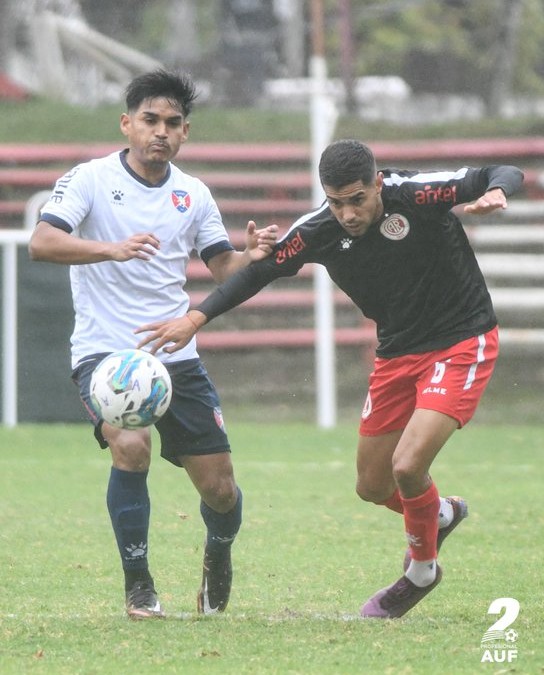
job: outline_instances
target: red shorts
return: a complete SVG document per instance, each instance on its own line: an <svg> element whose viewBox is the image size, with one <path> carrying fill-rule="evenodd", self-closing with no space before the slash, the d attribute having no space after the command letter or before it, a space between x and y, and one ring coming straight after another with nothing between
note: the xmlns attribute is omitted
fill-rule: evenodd
<svg viewBox="0 0 544 675"><path fill-rule="evenodd" d="M404 428L416 408L435 410L454 418L461 427L471 419L475 412L479 401L492 375L498 354L498 328L496 327L487 333L470 338L445 349L417 354L411 354L388 359L377 357L374 363L374 370L370 376L368 394L363 408L359 432L363 436L374 436Z"/></svg>

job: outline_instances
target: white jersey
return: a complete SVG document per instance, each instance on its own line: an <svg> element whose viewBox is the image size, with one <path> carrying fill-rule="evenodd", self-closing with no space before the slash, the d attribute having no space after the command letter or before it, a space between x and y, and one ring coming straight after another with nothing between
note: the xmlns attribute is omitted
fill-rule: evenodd
<svg viewBox="0 0 544 675"><path fill-rule="evenodd" d="M75 315L75 326L71 339L73 368L84 356L134 347L142 337L134 334L134 329L143 324L180 317L189 310L189 297L185 290L187 264L193 249L206 260L214 254L232 249L217 206L208 188L198 179L183 172L172 164L164 180L158 186L152 186L136 175L125 162L125 151L78 165L58 180L51 196L41 212L41 219L84 239L104 241L122 241L137 233L152 233L160 240L160 248L149 261L135 259L124 262L104 262L70 266L70 275ZM162 361L178 361L197 357L195 338L186 347L170 355L161 350L158 355Z"/></svg>

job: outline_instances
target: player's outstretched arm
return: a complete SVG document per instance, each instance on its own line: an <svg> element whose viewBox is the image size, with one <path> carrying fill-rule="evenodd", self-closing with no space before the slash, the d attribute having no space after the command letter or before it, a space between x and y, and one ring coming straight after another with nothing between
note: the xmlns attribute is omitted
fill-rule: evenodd
<svg viewBox="0 0 544 675"><path fill-rule="evenodd" d="M200 328L217 316L237 306L254 295L277 275L270 276L263 272L262 265L257 264L245 267L231 277L217 288L201 302L199 306L190 310L183 317L151 323L139 327L133 332L137 334L148 333L138 344L138 348L150 347L152 354L162 349L168 353L174 352L182 348L187 344Z"/></svg>
<svg viewBox="0 0 544 675"><path fill-rule="evenodd" d="M169 320L142 325L135 330L136 334L148 333L138 344L138 348L148 347L154 353L161 349L168 353L174 352L184 347L200 328L217 316L237 306L256 294L265 286L278 276L278 267L274 265L268 266L264 260L253 265L247 265L231 276L202 301L198 307L190 310L185 316ZM226 254L219 254L212 258L209 263L219 258ZM285 268L279 268L280 273Z"/></svg>

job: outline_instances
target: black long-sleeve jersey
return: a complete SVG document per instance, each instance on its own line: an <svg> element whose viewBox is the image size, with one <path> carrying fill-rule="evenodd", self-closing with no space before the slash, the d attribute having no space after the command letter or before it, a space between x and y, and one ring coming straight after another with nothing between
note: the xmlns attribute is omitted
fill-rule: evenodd
<svg viewBox="0 0 544 675"><path fill-rule="evenodd" d="M489 166L478 169L466 167L455 171L426 171L383 170L384 178L382 193L384 215L360 237L350 237L333 216L327 203L296 221L285 236L276 244L270 257L250 265L234 275L215 290L198 308L209 320L246 300L276 278L295 275L305 263L317 263L325 266L332 280L348 295L363 314L376 322L378 342L377 356L389 357L444 348L495 327L497 321L486 284L459 218L450 210L456 205L473 201L490 189L500 187L508 197L519 188L523 179L522 171L512 166Z"/></svg>

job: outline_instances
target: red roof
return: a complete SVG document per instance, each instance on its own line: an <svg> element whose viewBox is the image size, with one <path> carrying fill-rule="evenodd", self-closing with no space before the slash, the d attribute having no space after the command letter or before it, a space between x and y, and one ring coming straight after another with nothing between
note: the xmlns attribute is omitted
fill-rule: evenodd
<svg viewBox="0 0 544 675"><path fill-rule="evenodd" d="M0 72L0 99L15 100L24 100L29 97L29 92L25 89L11 80L5 73Z"/></svg>

